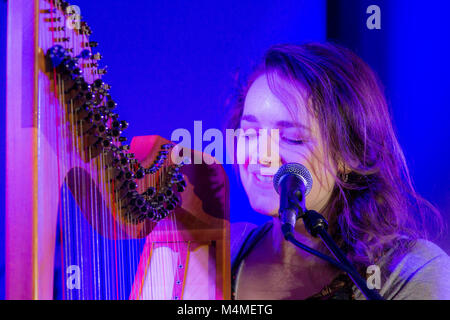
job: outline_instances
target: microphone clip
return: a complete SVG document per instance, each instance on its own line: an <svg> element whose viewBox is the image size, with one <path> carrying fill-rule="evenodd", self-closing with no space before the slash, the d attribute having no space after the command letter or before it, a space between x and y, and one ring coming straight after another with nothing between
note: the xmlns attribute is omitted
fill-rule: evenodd
<svg viewBox="0 0 450 320"><path fill-rule="evenodd" d="M325 231L325 233L328 229L328 224L326 220L322 215L317 212L313 210L306 210L303 216L302 216L306 230L314 237L317 237L320 232Z"/></svg>

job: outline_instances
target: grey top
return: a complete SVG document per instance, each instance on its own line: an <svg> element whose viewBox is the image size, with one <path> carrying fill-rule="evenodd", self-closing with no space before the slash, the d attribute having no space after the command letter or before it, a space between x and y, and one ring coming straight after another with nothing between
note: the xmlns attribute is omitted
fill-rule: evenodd
<svg viewBox="0 0 450 320"><path fill-rule="evenodd" d="M381 288L379 291L383 298L390 300L450 300L450 257L439 247L430 241L419 239L415 244L404 256L392 260L392 249L379 261L378 266L380 268ZM366 299L357 288L353 287L356 299Z"/></svg>
<svg viewBox="0 0 450 320"><path fill-rule="evenodd" d="M393 258L392 254L395 249L390 249L378 262L374 269L379 268L379 273L372 273L375 271L368 271L368 282L376 286L383 298L389 300L450 300L450 258L443 250L433 243L427 240L419 239L415 244L407 253L401 256ZM231 251L234 274L233 284L237 283L237 278L239 274L241 263L239 256L242 252L242 248L246 246L251 250L251 246L246 245L250 238L257 240L255 234L260 233L262 237L272 223L270 222L256 229L254 225L242 223L231 226ZM365 298L357 288L353 285L354 297L358 300L364 300ZM256 231L249 238L249 235L254 229ZM375 274L379 275L377 283Z"/></svg>

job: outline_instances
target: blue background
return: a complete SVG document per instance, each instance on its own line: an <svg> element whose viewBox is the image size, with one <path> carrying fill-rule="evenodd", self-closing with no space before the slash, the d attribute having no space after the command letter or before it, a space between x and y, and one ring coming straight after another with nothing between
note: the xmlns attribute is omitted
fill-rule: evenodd
<svg viewBox="0 0 450 320"><path fill-rule="evenodd" d="M223 128L225 116L225 102L236 86L235 75L248 73L269 46L276 43L332 39L353 49L376 70L386 87L386 93L392 109L394 122L418 191L436 205L448 222L450 207L449 132L448 128L450 100L449 24L447 20L450 5L448 1L397 1L333 0L300 0L275 3L271 1L148 1L74 0L70 3L80 6L82 17L93 29L92 40L99 42L98 50L103 56L100 66L108 66L109 72L104 78L112 87L112 95L118 103L117 113L131 123L124 135L128 137L156 134L169 138L176 128L186 128L193 134L194 121L202 120L204 131L209 128ZM231 217L233 222L242 221L261 223L266 219L252 212L244 192L230 166L226 166L231 186ZM5 125L6 1L0 1L0 135L5 138ZM366 7L375 3L381 7L381 30L368 30L366 26ZM4 212L5 139L1 138L0 144L0 212ZM4 297L4 241L0 241L0 299ZM450 238L447 236L438 243L450 253ZM4 235L4 218L0 222L0 234Z"/></svg>

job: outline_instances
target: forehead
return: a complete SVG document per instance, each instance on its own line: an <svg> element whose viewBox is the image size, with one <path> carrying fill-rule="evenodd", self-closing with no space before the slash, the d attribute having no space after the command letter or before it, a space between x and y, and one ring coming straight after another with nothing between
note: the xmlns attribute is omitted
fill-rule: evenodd
<svg viewBox="0 0 450 320"><path fill-rule="evenodd" d="M277 95L273 93L269 85L266 75L263 74L256 79L248 90L245 100L242 121L247 121L253 119L258 122L265 125L273 125L280 122L289 122L306 124L309 118L306 104L299 92L288 83L280 79L276 79Z"/></svg>

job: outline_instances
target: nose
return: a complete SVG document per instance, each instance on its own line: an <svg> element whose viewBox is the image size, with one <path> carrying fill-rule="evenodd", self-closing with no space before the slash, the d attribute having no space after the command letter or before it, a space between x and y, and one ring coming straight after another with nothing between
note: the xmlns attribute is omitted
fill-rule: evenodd
<svg viewBox="0 0 450 320"><path fill-rule="evenodd" d="M260 135L259 143L258 158L258 163L264 167L279 168L281 160L279 153L279 147L278 143L279 139L277 135L278 132L273 132L271 129L271 134Z"/></svg>
<svg viewBox="0 0 450 320"><path fill-rule="evenodd" d="M263 156L260 156L258 160L259 164L263 165L264 166L270 166L272 163L272 159L266 155L261 155Z"/></svg>

